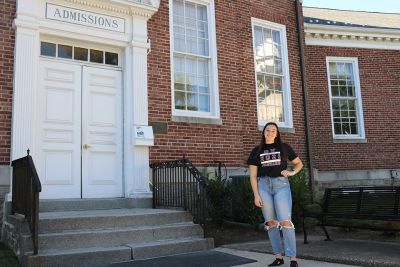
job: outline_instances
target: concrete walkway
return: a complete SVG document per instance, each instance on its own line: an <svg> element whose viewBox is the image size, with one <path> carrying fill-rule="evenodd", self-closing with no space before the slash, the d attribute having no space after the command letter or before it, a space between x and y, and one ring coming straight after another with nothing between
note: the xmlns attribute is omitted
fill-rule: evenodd
<svg viewBox="0 0 400 267"><path fill-rule="evenodd" d="M275 258L274 255L262 253L253 252L249 251L233 249L231 248L220 247L215 249L217 251L232 254L234 255L252 259L258 261L253 263L241 265L237 265L236 267L242 266L251 267L265 267L269 264L274 261ZM298 259L299 267L351 267L357 265L349 265L333 263L329 263L325 262L312 260ZM290 261L286 258L283 267L290 265Z"/></svg>
<svg viewBox="0 0 400 267"><path fill-rule="evenodd" d="M384 241L373 241L372 237L368 240L364 240L340 238L333 241L324 241L322 236L310 237L310 244L303 244L302 240L302 236L298 236L297 247L299 262L299 266L347 266L351 265L356 266L379 267L400 267L400 242L396 240L390 242ZM272 262L274 258L270 244L267 239L264 241L251 242L226 245L216 249L227 249L236 255L241 255L241 253L255 253L254 257L261 257L260 265L245 265L248 266L265 266ZM347 264L349 265L329 265L325 262ZM301 262L305 263L300 265Z"/></svg>

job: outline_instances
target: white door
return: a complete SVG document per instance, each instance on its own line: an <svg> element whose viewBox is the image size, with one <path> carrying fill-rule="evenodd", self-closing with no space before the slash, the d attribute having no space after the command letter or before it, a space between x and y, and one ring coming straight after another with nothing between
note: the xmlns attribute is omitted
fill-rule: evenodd
<svg viewBox="0 0 400 267"><path fill-rule="evenodd" d="M40 81L39 92L37 96L38 109L37 116L37 145L34 159L42 185L41 198L47 199L70 198L85 198L118 197L122 196L122 122L121 71L96 68L42 60L40 64Z"/></svg>
<svg viewBox="0 0 400 267"><path fill-rule="evenodd" d="M87 67L83 67L83 75L82 114L82 194L83 198L118 197L122 196L122 98L121 89L122 77L120 71Z"/></svg>
<svg viewBox="0 0 400 267"><path fill-rule="evenodd" d="M36 151L33 151L33 157L42 185L42 191L39 197L48 199L65 198L81 198L81 94L82 68L81 66L41 60L39 74L39 87L37 97L37 111L36 115L37 127L37 134Z"/></svg>

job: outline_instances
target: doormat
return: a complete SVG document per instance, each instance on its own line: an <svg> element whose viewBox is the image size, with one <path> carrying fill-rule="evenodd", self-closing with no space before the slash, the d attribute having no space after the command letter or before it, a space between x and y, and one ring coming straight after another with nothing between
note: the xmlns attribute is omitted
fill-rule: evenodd
<svg viewBox="0 0 400 267"><path fill-rule="evenodd" d="M200 252L190 253L163 257L144 260L137 260L133 261L116 263L108 265L108 267L173 267L226 267L239 265L256 262L258 262L255 260L217 251L204 251Z"/></svg>

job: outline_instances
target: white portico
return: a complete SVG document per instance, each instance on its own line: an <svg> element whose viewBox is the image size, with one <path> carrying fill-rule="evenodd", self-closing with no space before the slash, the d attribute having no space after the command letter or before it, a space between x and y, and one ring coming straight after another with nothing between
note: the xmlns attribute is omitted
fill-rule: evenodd
<svg viewBox="0 0 400 267"><path fill-rule="evenodd" d="M149 148L153 143L153 135L148 123L147 72L147 55L149 47L147 36L147 21L159 8L159 0L18 0L17 5L17 14L14 25L16 31L12 142L12 160L25 156L29 147L42 184L41 198L55 199L64 198L98 198L113 197L150 198L149 181Z"/></svg>

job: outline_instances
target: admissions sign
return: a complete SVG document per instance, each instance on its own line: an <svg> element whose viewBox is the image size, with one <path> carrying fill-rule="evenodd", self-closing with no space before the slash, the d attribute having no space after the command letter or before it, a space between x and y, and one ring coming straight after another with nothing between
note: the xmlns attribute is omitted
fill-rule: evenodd
<svg viewBox="0 0 400 267"><path fill-rule="evenodd" d="M71 8L61 6L48 3L46 3L46 18L48 19L81 25L93 27L111 31L120 32L125 32L125 19L107 15Z"/></svg>

